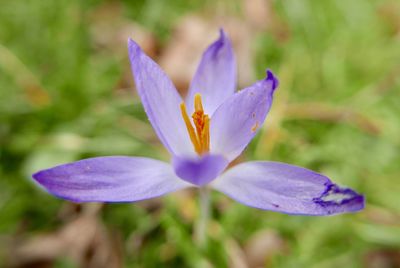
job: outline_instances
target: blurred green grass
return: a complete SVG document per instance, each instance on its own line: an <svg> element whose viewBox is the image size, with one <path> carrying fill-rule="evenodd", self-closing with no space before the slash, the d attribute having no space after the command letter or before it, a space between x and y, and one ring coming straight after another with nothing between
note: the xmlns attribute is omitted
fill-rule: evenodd
<svg viewBox="0 0 400 268"><path fill-rule="evenodd" d="M227 266L230 258L227 243L233 240L242 245L260 230L273 229L284 239L287 249L270 257L268 264L272 267L361 267L374 264L371 260L376 253L395 252L400 256L400 75L400 4L397 0L312 1L274 1L273 10L289 31L283 40L267 31L258 35L253 45L256 75L261 78L267 66L278 73L281 85L265 127L245 152L245 159L268 159L304 166L326 174L339 183L353 187L367 196L367 208L359 214L320 218L283 215L245 207L213 192L215 233L211 234L209 250L202 252L191 245L191 221L182 217L182 204L173 196L161 198L162 208L155 214L138 204L107 204L101 214L107 227L121 233L124 246L125 267L198 266L207 263L219 267ZM38 169L91 156L120 154L150 156L167 159L147 121L139 100L126 89L132 87L126 52L97 46L91 33L93 11L108 1L3 1L0 13L0 238L0 267L7 258L7 246L4 239L22 233L28 236L57 229L63 224L57 216L63 202L37 189L30 180L30 174ZM240 14L236 4L227 1L217 4L211 1L143 1L114 1L123 8L122 18L142 25L164 44L169 41L174 27L184 15L194 12L205 14L211 10L224 8ZM146 240L136 253L127 246L131 236L145 236ZM173 248L172 257L161 259L159 253L167 246ZM69 267L61 259L56 267Z"/></svg>

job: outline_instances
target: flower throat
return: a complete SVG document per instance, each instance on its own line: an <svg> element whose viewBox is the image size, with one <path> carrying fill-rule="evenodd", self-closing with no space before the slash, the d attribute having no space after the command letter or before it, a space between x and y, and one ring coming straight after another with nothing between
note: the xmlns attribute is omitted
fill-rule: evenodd
<svg viewBox="0 0 400 268"><path fill-rule="evenodd" d="M202 154L209 152L210 144L210 133L209 135L210 120L208 115L204 114L204 110L202 104L201 95L197 93L194 97L194 112L192 115L193 125L188 115L184 101L180 105L181 113L185 123L191 141L197 154L201 155Z"/></svg>

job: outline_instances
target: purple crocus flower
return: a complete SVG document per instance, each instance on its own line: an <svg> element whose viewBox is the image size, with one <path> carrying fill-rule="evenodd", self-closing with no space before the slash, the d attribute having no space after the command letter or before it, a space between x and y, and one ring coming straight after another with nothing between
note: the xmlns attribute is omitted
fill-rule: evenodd
<svg viewBox="0 0 400 268"><path fill-rule="evenodd" d="M154 61L148 57L134 41L130 39L128 45L132 71L138 92L150 121L159 138L171 155L171 164L152 159L141 157L113 156L92 158L58 166L37 172L32 177L51 193L65 199L81 202L99 201L104 202L132 202L157 197L183 188L209 186L248 206L290 214L323 215L358 211L364 208L364 197L352 190L339 187L325 176L307 169L283 163L259 161L243 163L226 170L229 163L238 157L255 135L258 129L262 125L271 106L274 92L278 85L278 80L271 71L267 70L265 78L236 93L236 64L230 40L221 29L219 39L209 46L205 52L191 84L187 97L183 100L168 77Z"/></svg>

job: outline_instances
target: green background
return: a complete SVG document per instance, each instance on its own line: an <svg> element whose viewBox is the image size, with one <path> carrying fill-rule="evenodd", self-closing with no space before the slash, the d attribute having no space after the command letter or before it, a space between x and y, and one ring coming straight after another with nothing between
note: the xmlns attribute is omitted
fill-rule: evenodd
<svg viewBox="0 0 400 268"><path fill-rule="evenodd" d="M192 229L197 213L196 193L192 191L170 195L153 201L133 204L107 204L100 208L96 217L107 234L114 238L115 250L124 267L234 267L234 263L244 259L250 266L255 261L249 247L259 241L270 241L270 246L255 245L261 252L261 267L400 267L400 2L395 0L335 0L313 1L287 0L268 2L273 23L254 34L251 43L252 70L255 78L261 79L267 66L275 71L281 82L266 124L239 160L274 160L302 166L324 173L340 184L349 186L366 195L367 204L365 210L359 213L327 217L292 216L245 207L216 192L212 193L213 205L207 249L200 249L192 243ZM104 155L132 155L149 156L168 161L168 156L151 129L138 97L132 90L133 86L125 44L130 34L130 26L135 25L154 36L156 47L153 57L157 60L158 56L169 43L174 41L174 31L188 14L195 14L206 22L220 17L219 24L215 24L215 39L225 17L245 22L243 3L239 1L143 1L73 1L69 0L13 1L0 0L0 267L13 265L15 258L26 258L17 251L31 239L54 233L78 218L87 207L69 204L46 193L34 185L29 175L39 169L88 157ZM73 258L59 254L48 263L56 267L78 267ZM123 26L127 30L116 40L115 32Z"/></svg>

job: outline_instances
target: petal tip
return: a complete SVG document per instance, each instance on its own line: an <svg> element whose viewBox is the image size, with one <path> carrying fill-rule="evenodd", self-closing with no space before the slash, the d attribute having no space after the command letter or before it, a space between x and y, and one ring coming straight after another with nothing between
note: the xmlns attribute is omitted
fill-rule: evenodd
<svg viewBox="0 0 400 268"><path fill-rule="evenodd" d="M57 196L60 197L56 192L53 192L53 187L55 184L54 177L57 175L54 173L54 169L58 168L56 167L54 167L52 168L40 170L31 175L34 181L41 187L45 189L52 194Z"/></svg>
<svg viewBox="0 0 400 268"><path fill-rule="evenodd" d="M41 170L39 171L38 171L34 173L31 175L32 177L37 183L42 184L43 180L43 176L42 176L45 170Z"/></svg>
<svg viewBox="0 0 400 268"><path fill-rule="evenodd" d="M141 50L140 46L132 39L130 38L128 38L128 50L132 60L132 57L138 54Z"/></svg>
<svg viewBox="0 0 400 268"><path fill-rule="evenodd" d="M328 215L333 214L351 212L356 212L364 209L365 205L365 197L359 194L353 190L348 188L342 188L332 183L328 183L325 190L320 197L313 199L313 202L321 207L325 210Z"/></svg>
<svg viewBox="0 0 400 268"><path fill-rule="evenodd" d="M275 90L279 85L279 81L272 71L269 69L267 69L266 72L267 78L266 76L266 81L272 81L272 90L275 91Z"/></svg>
<svg viewBox="0 0 400 268"><path fill-rule="evenodd" d="M221 52L218 51L223 51L225 50L229 52L227 53L233 53L232 45L230 40L227 34L223 29L222 26L219 30L219 34L220 34L219 38L213 43L210 46L207 50L211 51L215 57Z"/></svg>
<svg viewBox="0 0 400 268"><path fill-rule="evenodd" d="M138 45L130 36L127 41L129 47L130 46L138 46Z"/></svg>
<svg viewBox="0 0 400 268"><path fill-rule="evenodd" d="M219 31L220 35L219 40L221 40L221 41L226 39L227 38L227 34L226 33L222 27L220 27Z"/></svg>

